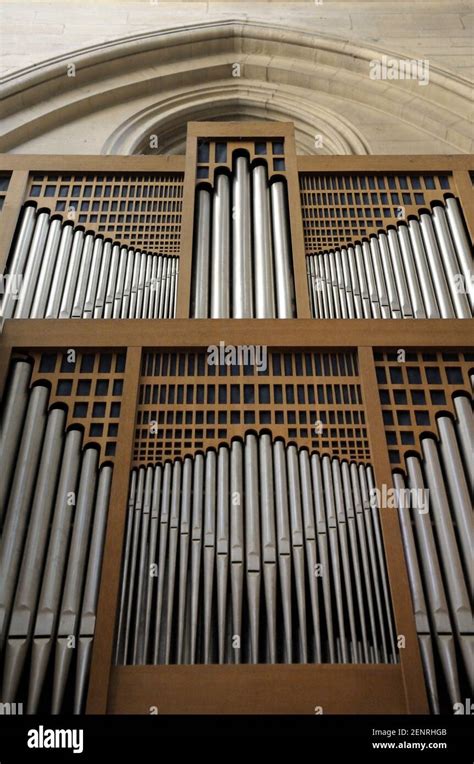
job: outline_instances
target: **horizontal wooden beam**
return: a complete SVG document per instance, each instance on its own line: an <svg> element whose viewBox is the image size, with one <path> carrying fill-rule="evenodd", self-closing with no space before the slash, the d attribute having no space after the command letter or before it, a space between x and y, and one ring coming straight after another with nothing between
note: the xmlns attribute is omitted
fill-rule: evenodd
<svg viewBox="0 0 474 764"><path fill-rule="evenodd" d="M184 172L185 164L185 155L137 155L133 156L101 155L46 155L0 154L0 171L27 170L34 172L107 172L111 173L128 172Z"/></svg>
<svg viewBox="0 0 474 764"><path fill-rule="evenodd" d="M132 666L114 667L111 672L108 713L133 714L310 714L406 714L401 668L397 665L345 665L341 664L245 665L236 666L204 665Z"/></svg>
<svg viewBox="0 0 474 764"><path fill-rule="evenodd" d="M370 155L356 156L352 155L342 156L308 155L297 157L298 172L324 172L341 173L364 172L393 173L392 172L404 174L412 172L442 172L448 174L455 170L469 170L474 169L474 155Z"/></svg>
<svg viewBox="0 0 474 764"><path fill-rule="evenodd" d="M5 322L0 344L18 348L74 347L115 348L132 346L174 348L206 347L223 341L227 345L244 345L248 344L295 348L313 347L334 349L360 346L401 348L436 347L462 348L471 346L474 332L474 319L418 319L388 320L364 319L359 320L329 319L261 319L257 320L209 319L197 320L181 319L161 320L143 319L131 320L109 319L101 320L71 319L67 320L13 319Z"/></svg>

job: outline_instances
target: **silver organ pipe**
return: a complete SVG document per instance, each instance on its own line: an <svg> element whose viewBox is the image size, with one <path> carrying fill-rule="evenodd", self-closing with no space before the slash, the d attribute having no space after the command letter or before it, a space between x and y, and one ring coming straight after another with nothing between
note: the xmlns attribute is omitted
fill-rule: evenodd
<svg viewBox="0 0 474 764"><path fill-rule="evenodd" d="M6 266L4 295L0 305L0 321L10 318L175 318L178 274L178 257L151 254L124 247L91 232L84 232L81 227L74 227L70 221L62 222L61 218L44 210L37 211L33 205L28 204L24 207L15 241Z"/></svg>
<svg viewBox="0 0 474 764"><path fill-rule="evenodd" d="M307 270L311 309L314 318L455 318L469 318L473 316L472 254L458 202L454 197L448 197L445 205L435 204L431 213L422 212L419 218L410 217L407 224L403 223L371 236L369 240L331 252L307 256ZM331 269L334 261L337 268Z"/></svg>
<svg viewBox="0 0 474 764"><path fill-rule="evenodd" d="M232 209L233 231L232 295L232 314L234 318L252 318L254 314L253 285L252 255L251 208L249 163L247 158L241 156L236 158L233 182L233 205Z"/></svg>
<svg viewBox="0 0 474 764"><path fill-rule="evenodd" d="M211 303L210 318L227 318L230 314L229 282L230 268L230 184L228 176L222 173L217 175L215 192L213 198L212 229L211 287L210 299Z"/></svg>
<svg viewBox="0 0 474 764"><path fill-rule="evenodd" d="M83 447L81 429L67 427L66 410L55 406L49 407L49 388L40 382L30 387L31 365L24 361L14 361L3 410L1 447L2 465L2 498L6 507L0 547L0 575L2 582L0 601L0 631L2 671L1 702L23 702L28 714L43 710L55 713L62 711L83 712L94 633L112 468L109 464L99 465L98 450L92 445ZM2 460L8 452L15 456L14 464ZM77 650L70 649L72 638Z"/></svg>
<svg viewBox="0 0 474 764"><path fill-rule="evenodd" d="M165 479L152 481L152 467L140 467L132 470L122 569L122 583L115 657L117 664L218 663L397 662L394 631L377 506L370 500L374 484L372 468L308 452L265 433L248 433L243 441L237 439L212 451L154 467ZM145 559L158 570L156 597L145 598L140 580L145 548L152 552ZM149 518L150 506L162 521L153 528ZM136 652L137 641L147 649ZM144 624L148 624L146 642L143 637Z"/></svg>

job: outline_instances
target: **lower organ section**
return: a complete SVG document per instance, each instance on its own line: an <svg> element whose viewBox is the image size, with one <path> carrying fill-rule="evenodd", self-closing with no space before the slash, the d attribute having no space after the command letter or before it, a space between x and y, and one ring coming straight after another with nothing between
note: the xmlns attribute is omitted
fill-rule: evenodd
<svg viewBox="0 0 474 764"><path fill-rule="evenodd" d="M272 663L397 663L397 654L378 508L373 500L375 484L372 466L318 455L265 433L248 432L243 438L193 456L133 470L130 483L115 657L117 664Z"/></svg>
<svg viewBox="0 0 474 764"><path fill-rule="evenodd" d="M398 509L422 659L431 708L435 714L464 705L464 699L470 695L474 681L473 666L474 632L471 599L474 586L472 562L472 502L471 495L473 479L472 444L474 440L474 424L470 402L467 396L461 395L455 397L456 419L445 413L438 416L436 437L429 435L421 438L421 453L406 454L406 473L395 472L393 478L397 493Z"/></svg>
<svg viewBox="0 0 474 764"><path fill-rule="evenodd" d="M1 544L0 549L1 587L0 602L0 657L2 669L1 699L3 703L16 703L28 713L46 712L80 712L84 710L95 629L101 567L113 467L111 462L102 462L100 448L86 438L84 427L68 424L71 412L56 400L48 376L31 384L34 365L29 359L13 362L5 398L0 441L0 458L2 465L0 504Z"/></svg>

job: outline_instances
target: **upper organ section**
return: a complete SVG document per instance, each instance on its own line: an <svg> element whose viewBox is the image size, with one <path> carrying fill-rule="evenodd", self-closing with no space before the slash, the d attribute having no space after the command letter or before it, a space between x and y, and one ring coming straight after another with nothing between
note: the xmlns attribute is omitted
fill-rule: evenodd
<svg viewBox="0 0 474 764"><path fill-rule="evenodd" d="M0 172L0 228L1 318L193 319L322 319L471 318L474 302L472 279L473 182L464 157L420 158L296 156L293 124L280 122L228 123L189 122L186 156L94 157L2 157Z"/></svg>

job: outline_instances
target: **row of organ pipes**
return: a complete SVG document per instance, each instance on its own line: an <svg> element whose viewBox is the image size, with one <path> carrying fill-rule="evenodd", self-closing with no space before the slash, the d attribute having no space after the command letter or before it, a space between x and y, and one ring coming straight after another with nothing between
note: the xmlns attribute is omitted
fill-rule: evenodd
<svg viewBox="0 0 474 764"><path fill-rule="evenodd" d="M18 359L14 364L5 399L0 437L0 462L2 466L0 485L0 650L0 702L22 704L26 713L84 712L96 619L100 577L112 472L111 464L100 464L98 448L84 443L81 428L67 428L67 412L61 407L49 405L50 391L47 385L39 383L30 387L31 364Z"/></svg>
<svg viewBox="0 0 474 764"><path fill-rule="evenodd" d="M195 318L292 318L296 316L286 181L276 178L269 184L267 165L263 161L251 168L247 157L236 156L232 177L222 172L216 174L214 189L198 188L196 198L196 220L194 242L192 296L191 316Z"/></svg>
<svg viewBox="0 0 474 764"><path fill-rule="evenodd" d="M474 589L472 554L473 545L472 512L474 422L471 401L465 393L453 397L456 416L441 413L437 418L437 432L421 438L421 453L407 454L405 472L396 471L393 476L414 612L430 705L433 713L452 712L453 706L472 696L474 681L474 627L472 611L472 596Z"/></svg>
<svg viewBox="0 0 474 764"><path fill-rule="evenodd" d="M115 657L116 664L275 663L396 663L397 654L378 508L370 498L374 482L372 467L307 452L270 435L247 433L245 439L172 462L134 469L131 475L127 523L124 547Z"/></svg>
<svg viewBox="0 0 474 764"><path fill-rule="evenodd" d="M147 253L106 240L101 236L74 226L71 221L63 222L60 216L51 216L48 210L38 210L30 204L24 207L17 236L7 265L3 300L0 305L0 318L174 318L176 313L179 258Z"/></svg>
<svg viewBox="0 0 474 764"><path fill-rule="evenodd" d="M454 197L448 197L445 205L436 203L431 212L420 213L419 218L411 217L408 221L353 245L306 257L308 283L312 316L320 318L471 318L474 310L474 290L472 254L458 202Z"/></svg>

